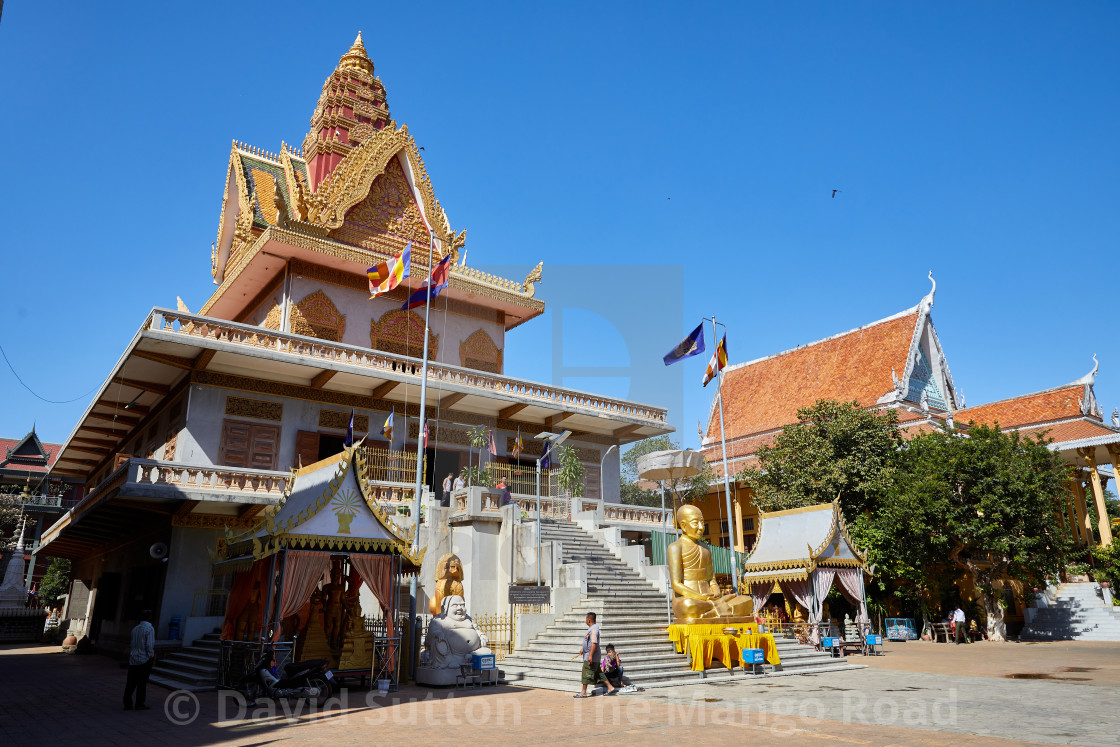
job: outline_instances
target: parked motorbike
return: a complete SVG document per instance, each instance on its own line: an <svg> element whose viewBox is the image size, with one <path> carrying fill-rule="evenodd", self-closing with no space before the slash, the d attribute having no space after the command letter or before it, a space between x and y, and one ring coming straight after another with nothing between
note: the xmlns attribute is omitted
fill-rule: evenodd
<svg viewBox="0 0 1120 747"><path fill-rule="evenodd" d="M252 674L246 678L241 689L249 702L254 703L257 697L265 696L273 699L284 698L305 698L317 705L323 705L333 692L333 674L330 670L326 659L317 659L284 665L282 676L274 670L276 663L272 652L266 651L259 659Z"/></svg>

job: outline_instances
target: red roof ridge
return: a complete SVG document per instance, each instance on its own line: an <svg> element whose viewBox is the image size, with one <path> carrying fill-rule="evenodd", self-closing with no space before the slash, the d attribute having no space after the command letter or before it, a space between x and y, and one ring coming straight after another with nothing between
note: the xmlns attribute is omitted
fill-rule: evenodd
<svg viewBox="0 0 1120 747"><path fill-rule="evenodd" d="M1068 389L1084 387L1082 382L1073 382L1045 389L1020 394L988 402L959 409L954 411L954 415L991 406L1028 398L1034 396L1052 393ZM1080 417L1071 414L1069 418Z"/></svg>

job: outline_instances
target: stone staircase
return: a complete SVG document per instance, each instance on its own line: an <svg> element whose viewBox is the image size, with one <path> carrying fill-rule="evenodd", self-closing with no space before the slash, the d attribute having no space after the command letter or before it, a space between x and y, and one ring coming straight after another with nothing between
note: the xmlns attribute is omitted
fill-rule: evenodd
<svg viewBox="0 0 1120 747"><path fill-rule="evenodd" d="M1033 620L1023 628L1019 639L1023 641L1047 641L1066 640L1089 641L1120 641L1120 608L1106 604L1097 593L1097 584L1091 582L1063 583L1058 589L1054 602L1035 611Z"/></svg>
<svg viewBox="0 0 1120 747"><path fill-rule="evenodd" d="M150 681L171 690L187 690L193 692L212 691L216 689L220 654L220 633L214 632L205 635L179 651L159 658L152 670Z"/></svg>
<svg viewBox="0 0 1120 747"><path fill-rule="evenodd" d="M665 594L611 554L600 541L569 520L542 521L542 540L561 543L564 563L581 563L586 570L587 592L577 607L559 618L525 648L505 658L502 665L507 681L512 684L575 692L580 689L581 661L572 658L581 648L586 629L586 612L595 611L600 625L603 645L614 644L622 658L626 677L637 686L653 687L698 683L702 675L689 669L685 655L676 652L667 635L667 610ZM782 664L777 674L804 674L860 668L792 640L781 639L776 641ZM707 672L708 680L748 677L739 667L733 675L720 666Z"/></svg>

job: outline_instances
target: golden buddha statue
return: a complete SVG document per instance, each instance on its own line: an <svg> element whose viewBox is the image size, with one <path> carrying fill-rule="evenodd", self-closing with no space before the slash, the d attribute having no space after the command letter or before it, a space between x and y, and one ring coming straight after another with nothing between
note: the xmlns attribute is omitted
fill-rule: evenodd
<svg viewBox="0 0 1120 747"><path fill-rule="evenodd" d="M707 548L697 543L704 533L705 525L701 509L688 503L677 510L675 517L684 534L667 548L669 571L674 598L672 604L674 623L699 623L740 622L750 619L753 612L753 601L750 596L724 594L716 582L711 553Z"/></svg>
<svg viewBox="0 0 1120 747"><path fill-rule="evenodd" d="M441 614L442 606L442 601L445 597L454 596L464 597L463 576L462 563L458 556L452 553L448 553L441 556L437 564L434 594L429 602L429 609L433 615Z"/></svg>

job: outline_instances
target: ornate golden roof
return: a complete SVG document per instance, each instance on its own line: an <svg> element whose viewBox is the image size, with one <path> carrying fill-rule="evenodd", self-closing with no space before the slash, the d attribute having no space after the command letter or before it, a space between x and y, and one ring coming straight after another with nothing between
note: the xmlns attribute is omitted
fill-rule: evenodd
<svg viewBox="0 0 1120 747"><path fill-rule="evenodd" d="M371 76L374 74L374 65L368 56L363 44L361 32L359 31L355 40L349 51L341 57L338 66L339 70L350 70L357 69L362 70Z"/></svg>

